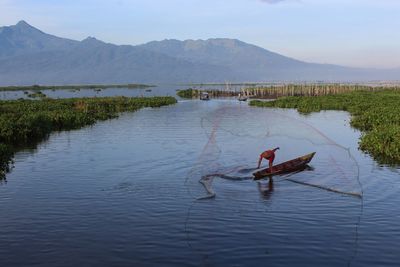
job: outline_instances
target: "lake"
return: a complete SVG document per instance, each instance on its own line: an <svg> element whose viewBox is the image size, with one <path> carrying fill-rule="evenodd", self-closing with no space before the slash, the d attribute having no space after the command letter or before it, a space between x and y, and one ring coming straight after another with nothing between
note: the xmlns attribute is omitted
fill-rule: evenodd
<svg viewBox="0 0 400 267"><path fill-rule="evenodd" d="M15 167L0 186L0 266L347 266L398 266L400 258L398 246L400 239L398 206L400 202L399 189L399 168L379 165L367 155L358 150L357 144L360 132L349 127L349 116L347 112L329 111L303 116L292 110L254 108L234 100L223 99L210 101L184 100L175 105L123 114L117 119L100 122L93 126L73 131L55 133L36 147L19 152L15 158ZM258 182L251 178L260 153L265 149L277 147L276 164L312 152L317 153L307 170ZM216 194L214 198L208 198L206 187ZM347 193L360 194L362 198L352 196ZM343 193L329 192L329 188Z"/></svg>
<svg viewBox="0 0 400 267"><path fill-rule="evenodd" d="M112 87L99 90L93 89L82 89L78 90L72 89L43 90L40 91L50 98L70 98L93 97L111 97L115 96L136 97L166 96L176 96L176 91L191 88L206 90L222 90L239 91L243 88L247 88L247 85L214 85L175 85L161 84L153 87L139 88L112 88ZM21 98L30 99L25 92L31 93L35 91L25 90L20 90L16 91L0 91L0 100L13 100Z"/></svg>

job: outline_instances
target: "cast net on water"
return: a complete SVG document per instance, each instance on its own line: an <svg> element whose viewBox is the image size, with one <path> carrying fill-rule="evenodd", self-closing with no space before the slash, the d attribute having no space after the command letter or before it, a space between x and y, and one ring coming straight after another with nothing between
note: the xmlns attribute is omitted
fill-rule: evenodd
<svg viewBox="0 0 400 267"><path fill-rule="evenodd" d="M254 108L233 102L221 102L210 106L208 111L197 118L205 137L204 145L188 173L185 182L188 191L193 201L188 210L185 226L187 244L208 260L208 255L214 255L213 260L219 259L217 252L222 253L238 249L244 244L256 252L262 246L279 246L281 239L267 233L274 232L293 238L293 242L307 246L307 240L299 234L304 230L305 235L315 235L314 229L307 228L307 224L302 224L304 214L293 212L288 216L275 210L295 211L298 207L289 201L300 201L304 205L310 204L311 209L303 209L318 217L314 222L325 222L317 229L337 229L338 223L331 221L331 212L314 213L312 200L323 200L321 206L334 210L337 205L353 205L362 195L362 187L359 181L359 166L350 149L340 143L343 138L337 129L328 128L338 123L325 123L330 117L322 112L308 118L301 115L295 110ZM274 164L278 164L313 152L317 152L307 168L298 172L273 177L273 184L267 179L253 182L253 174L256 170L259 156L262 151L280 146L277 152ZM361 212L355 227L353 244L347 243L347 237L352 235L347 231L338 243L349 251L349 263L357 255L358 237L358 226L361 216ZM354 209L348 209L343 216L338 235L344 232L349 223L354 223ZM241 261L242 252L228 256ZM246 243L242 238L251 235L251 242ZM321 244L328 244L331 239L320 240ZM268 162L264 161L261 168L267 168ZM275 197L279 190L284 198ZM335 136L336 143L329 135ZM348 119L348 115L343 113L343 117ZM293 230L301 228L300 232ZM319 239L318 234L314 241ZM344 129L349 127L342 125Z"/></svg>
<svg viewBox="0 0 400 267"><path fill-rule="evenodd" d="M189 172L185 183L191 195L196 199L202 199L213 198L218 194L213 187L214 179L220 179L236 181L251 180L256 169L259 154L265 150L280 147L276 154L274 165L314 152L316 154L306 170L302 172L293 173L274 177L274 183L281 182L290 183L297 186L306 186L333 193L355 197L362 197L362 186L359 179L359 166L350 149L336 142L315 125L319 123L324 124L330 118L325 118L322 112L315 121L310 122L295 111L291 110L251 108L247 106L239 106L233 103L223 105L211 110L200 119L201 126L207 138L206 143L197 160ZM268 162L264 161L262 167L266 168ZM334 131L338 129L327 129Z"/></svg>

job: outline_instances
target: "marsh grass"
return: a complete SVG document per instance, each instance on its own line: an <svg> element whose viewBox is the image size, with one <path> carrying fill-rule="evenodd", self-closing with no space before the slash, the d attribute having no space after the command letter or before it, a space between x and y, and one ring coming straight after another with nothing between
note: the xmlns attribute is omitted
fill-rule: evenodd
<svg viewBox="0 0 400 267"><path fill-rule="evenodd" d="M359 91L372 92L382 91L387 89L400 90L400 87L394 87L390 88L383 86L372 86L352 84L288 84L286 85L254 86L244 87L237 91L227 90L219 90L195 89L191 88L184 90L180 90L176 93L179 97L190 99L191 98L198 98L202 92L208 92L211 97L231 97L236 96L240 93L245 96L252 98L267 99L274 99L286 96L319 96L340 94Z"/></svg>
<svg viewBox="0 0 400 267"><path fill-rule="evenodd" d="M319 96L341 94L345 93L358 91L373 92L386 90L391 88L380 86L371 86L352 84L288 84L286 85L282 85L263 87L249 87L242 90L248 95L250 95L256 98L260 98L273 99L285 96ZM400 87L395 87L391 89L400 89Z"/></svg>
<svg viewBox="0 0 400 267"><path fill-rule="evenodd" d="M201 90L189 88L189 89L182 90L178 90L177 93L178 96L182 98L189 99L199 99L202 92L206 92L210 95L209 96L214 98L217 97L229 97L238 96L239 92L222 90Z"/></svg>

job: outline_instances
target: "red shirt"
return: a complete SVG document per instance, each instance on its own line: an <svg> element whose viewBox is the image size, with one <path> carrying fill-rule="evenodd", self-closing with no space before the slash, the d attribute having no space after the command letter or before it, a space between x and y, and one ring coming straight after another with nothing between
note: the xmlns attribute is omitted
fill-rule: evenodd
<svg viewBox="0 0 400 267"><path fill-rule="evenodd" d="M271 163L274 160L275 156L275 152L272 150L267 150L260 154L260 158L261 157L265 159L268 159Z"/></svg>
<svg viewBox="0 0 400 267"><path fill-rule="evenodd" d="M260 154L260 157L262 157L266 159L270 158L271 157L275 157L275 152L272 150L267 150Z"/></svg>

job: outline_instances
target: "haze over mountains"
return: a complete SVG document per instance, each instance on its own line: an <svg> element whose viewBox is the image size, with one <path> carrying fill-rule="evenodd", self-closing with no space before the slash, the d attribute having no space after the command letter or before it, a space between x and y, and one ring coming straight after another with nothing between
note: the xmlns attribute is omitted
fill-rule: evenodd
<svg viewBox="0 0 400 267"><path fill-rule="evenodd" d="M214 82L220 82L305 81L361 81L384 80L400 80L400 69L384 70L350 68L333 65L306 63L274 53L262 48L233 39L188 40L184 41L172 40L156 41L136 46L124 45L120 46L106 43L90 37L82 41L78 41L61 38L47 34L33 27L24 21L20 21L18 24L0 28L0 85L65 84L155 83Z"/></svg>

